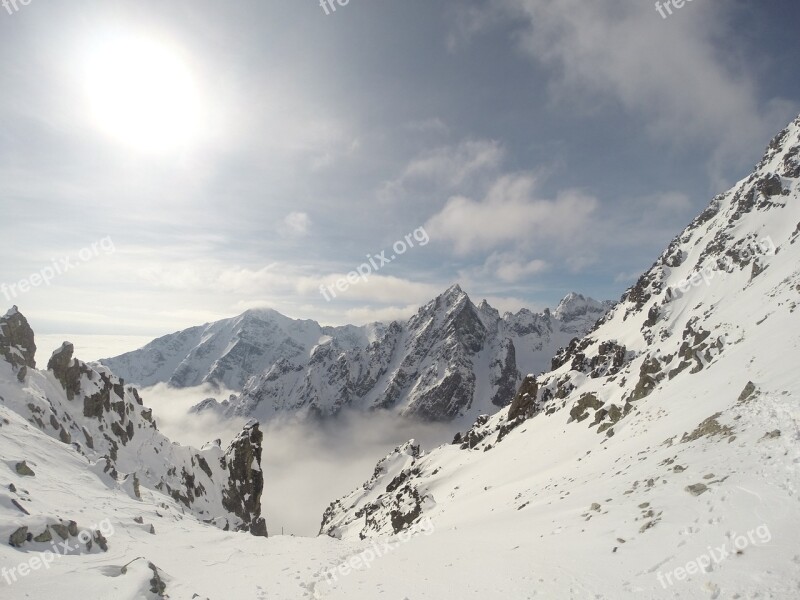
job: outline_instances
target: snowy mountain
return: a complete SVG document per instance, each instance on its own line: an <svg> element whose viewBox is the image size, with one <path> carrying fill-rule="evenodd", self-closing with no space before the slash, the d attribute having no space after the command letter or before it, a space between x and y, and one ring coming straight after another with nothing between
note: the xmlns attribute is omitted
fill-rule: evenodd
<svg viewBox="0 0 800 600"><path fill-rule="evenodd" d="M239 391L253 374L260 373L280 360L291 360L308 355L310 350L328 335L317 322L290 319L273 310L250 310L235 318L195 327L157 339L139 350L100 361L129 382L141 387L147 387L163 382L179 388L196 386L205 383L221 385L229 389Z"/></svg>
<svg viewBox="0 0 800 600"><path fill-rule="evenodd" d="M451 444L426 452L411 440L381 460L365 484L329 506L318 538L260 537L227 532L204 521L239 529L258 520L252 508L260 495L258 428L250 425L226 454L216 445L201 451L171 445L159 434L135 392L104 368L93 368L73 359L68 344L54 354L47 371L36 370L34 333L15 309L0 320L0 531L0 584L4 598L47 598L62 589L77 597L108 599L225 599L482 598L649 599L796 598L800 589L800 558L796 542L800 529L800 382L796 359L800 345L797 310L800 287L800 117L774 140L755 173L721 196L678 237L594 330L556 355L548 372L524 379L510 406L480 418ZM428 319L434 331L466 305L456 290ZM468 312L458 341L468 348L482 333ZM228 511L225 499L236 496L243 503Z"/></svg>
<svg viewBox="0 0 800 600"><path fill-rule="evenodd" d="M800 593L800 562L795 545L800 528L800 377L796 368L800 341L800 117L774 139L754 173L717 198L674 241L592 332L557 354L548 373L526 379L510 406L491 416L482 416L452 443L425 454L412 441L382 459L366 484L331 504L322 519L321 533L348 540L393 536L428 518L443 532L439 547L453 551L457 540L480 547L480 557L501 555L519 590L536 588L525 597L613 598L634 595L651 598L794 598ZM479 584L473 591L495 597L496 590ZM464 553L448 554L448 566L458 564Z"/></svg>
<svg viewBox="0 0 800 600"><path fill-rule="evenodd" d="M0 319L0 410L3 416L2 436L29 435L35 429L63 444L73 463L82 463L87 474L92 474L110 488L120 490L135 500L141 500L143 492L170 498L197 518L225 529L250 531L255 535L267 535L264 519L260 515L260 500L263 484L260 468L262 434L257 423L250 423L225 451L218 442L200 450L174 444L159 432L151 409L145 407L137 391L103 367L91 366L73 358L74 346L65 342L51 357L45 370L36 370L34 334L24 316L14 307ZM11 448L4 447L3 456L17 473L36 471L36 455L26 455L15 442ZM47 537L48 527L59 522L61 515L51 515L19 520L18 529ZM9 489L10 494L0 493L0 497L24 514L29 513L20 502L36 507L39 499ZM80 515L62 515L77 520Z"/></svg>
<svg viewBox="0 0 800 600"><path fill-rule="evenodd" d="M511 400L523 374L546 370L555 351L588 331L610 306L573 293L564 298L556 311L536 314L527 310L501 315L485 301L477 307L457 284L423 307L408 321L364 326L324 327L313 321L294 321L274 311L249 311L239 317L163 337L134 352L100 362L129 381L146 386L163 380L178 388L206 383L222 384L243 393L220 406L206 401L195 410L215 410L228 414L267 420L279 412L303 412L328 416L348 407L364 410L382 408L427 420L447 421L497 410Z"/></svg>

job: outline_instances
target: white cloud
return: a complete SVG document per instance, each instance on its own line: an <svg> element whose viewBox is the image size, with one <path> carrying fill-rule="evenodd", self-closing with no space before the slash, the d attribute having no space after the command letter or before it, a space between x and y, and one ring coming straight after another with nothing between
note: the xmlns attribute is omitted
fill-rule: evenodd
<svg viewBox="0 0 800 600"><path fill-rule="evenodd" d="M493 252L480 267L462 273L462 276L471 281L475 280L484 281L496 279L504 283L517 283L548 270L549 266L548 262L539 258L528 259L516 252Z"/></svg>
<svg viewBox="0 0 800 600"><path fill-rule="evenodd" d="M487 29L501 15L516 16L526 27L514 37L525 54L554 71L549 87L555 105L594 111L602 99L620 103L625 109L644 118L650 133L657 139L679 144L708 143L714 152L709 164L713 178L718 178L721 165L751 157L751 153L796 114L797 106L777 98L763 103L759 98L759 83L742 62L747 58L720 54L718 40L720 36L736 36L730 24L738 3L733 0L695 2L667 20L662 19L652 3L639 0L557 0L492 0L482 10L466 7L454 27L460 38L469 37Z"/></svg>
<svg viewBox="0 0 800 600"><path fill-rule="evenodd" d="M459 256L477 253L514 243L531 243L558 239L567 241L590 225L590 220L598 205L597 199L575 190L562 191L555 199L543 199L536 196L536 179L529 174L503 175L493 185L484 199L477 201L461 196L452 197L440 212L431 218L425 226L432 240L451 242Z"/></svg>
<svg viewBox="0 0 800 600"><path fill-rule="evenodd" d="M345 313L348 323L359 324L363 324L377 322L387 323L393 321L405 321L419 310L420 304L410 304L405 306L373 307L366 306L347 310ZM444 290L439 290L440 293Z"/></svg>
<svg viewBox="0 0 800 600"><path fill-rule="evenodd" d="M466 140L457 144L440 147L422 152L409 163L399 177L384 184L378 193L383 200L390 200L407 194L417 186L432 186L437 190L456 190L466 184L473 183L482 176L495 175L506 154L505 150L499 142L491 140Z"/></svg>
<svg viewBox="0 0 800 600"><path fill-rule="evenodd" d="M410 163L406 169L403 178L409 180L418 180L444 183L455 188L476 173L489 169L494 169L498 167L504 156L505 152L499 142L488 140L468 140L454 146L449 146L436 149L424 153Z"/></svg>
<svg viewBox="0 0 800 600"><path fill-rule="evenodd" d="M443 286L435 284L421 283L402 278L374 273L367 277L366 281L358 280L358 282L349 286L345 292L336 291L336 297L331 301L362 302L370 302L380 304L390 304L395 305L399 302L405 304L427 302L445 290ZM336 282L347 277L347 273L337 273L328 275L316 280L314 291L318 294L320 284L335 288Z"/></svg>

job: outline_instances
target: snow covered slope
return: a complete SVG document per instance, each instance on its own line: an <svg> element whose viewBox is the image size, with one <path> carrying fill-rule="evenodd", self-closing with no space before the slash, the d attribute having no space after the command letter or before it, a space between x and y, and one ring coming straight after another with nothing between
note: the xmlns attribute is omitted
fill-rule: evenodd
<svg viewBox="0 0 800 600"><path fill-rule="evenodd" d="M755 173L715 200L671 245L591 333L555 356L550 372L526 379L511 405L493 416L483 416L451 445L423 454L410 442L382 460L369 482L331 505L323 517L322 532L346 540L396 534L429 517L450 541L473 539L475 556L502 555L522 597L794 598L800 596L800 558L796 543L800 528L800 373L796 367L800 338L800 118L774 139ZM494 597L490 584L473 588ZM450 554L451 567L467 570Z"/></svg>
<svg viewBox="0 0 800 600"><path fill-rule="evenodd" d="M100 362L131 383L141 387L147 387L163 382L179 388L196 386L205 383L220 384L229 389L240 391L250 376L261 372L279 360L289 360L308 356L311 349L327 335L317 322L292 320L273 310L250 310L237 317L195 327L154 340L141 349L113 358L104 359Z"/></svg>
<svg viewBox="0 0 800 600"><path fill-rule="evenodd" d="M256 535L266 535L265 523L260 514L260 500L263 484L260 465L262 435L256 423L250 423L225 452L218 443L199 450L174 444L158 431L151 409L145 407L136 389L128 386L104 367L91 367L73 357L73 346L67 342L51 356L46 371L36 370L34 334L24 316L14 306L0 321L0 405L34 427L71 448L77 456L83 457L84 469L97 475L108 487L122 489L133 498L140 498L142 488L158 491L180 503L199 518L215 523L222 528L251 531ZM12 465L18 471L27 458L19 454Z"/></svg>
<svg viewBox="0 0 800 600"><path fill-rule="evenodd" d="M0 341L0 396L0 532L11 544L0 544L0 584L2 599L47 598L60 594L104 600L207 599L218 600L503 599L792 599L800 596L800 474L800 427L797 308L800 272L800 118L772 144L757 172L721 197L679 237L595 330L558 355L548 373L524 381L510 406L480 420L453 443L426 453L409 442L381 461L365 485L331 505L323 518L321 538L259 537L226 532L204 523L180 501L142 485L139 498L92 466L83 447L60 441L60 427L41 427L20 394L43 406L28 389L39 389L53 404L68 433L61 408L86 405L83 392L69 400L52 373L33 370L33 340L16 314L8 315ZM101 437L115 421L109 414L94 434Z"/></svg>
<svg viewBox="0 0 800 600"><path fill-rule="evenodd" d="M243 392L224 407L205 402L202 409L267 420L279 412L301 412L331 415L346 407L361 409L383 408L428 420L474 419L481 412L494 411L510 402L523 373L545 371L554 352L575 337L585 334L610 306L573 293L565 298L554 313L535 314L526 310L502 316L485 301L477 307L457 285L421 308L408 322L364 326L323 327L312 321L293 321L273 311L250 311L239 317L164 337L137 351L101 362L128 380L145 386L163 380L180 388L212 381Z"/></svg>

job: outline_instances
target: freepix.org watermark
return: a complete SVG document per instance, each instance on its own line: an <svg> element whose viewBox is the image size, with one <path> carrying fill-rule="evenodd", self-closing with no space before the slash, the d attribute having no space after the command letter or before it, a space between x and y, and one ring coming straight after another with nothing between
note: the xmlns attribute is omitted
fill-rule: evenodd
<svg viewBox="0 0 800 600"><path fill-rule="evenodd" d="M43 567L48 570L56 559L79 550L81 543L85 546L91 543L102 541L114 535L115 531L113 526L107 518L97 524L79 532L74 541L67 539L61 542L52 541L50 550L46 550L11 568L4 567L0 568L0 576L9 586L33 572L37 571Z"/></svg>
<svg viewBox="0 0 800 600"><path fill-rule="evenodd" d="M678 10L684 7L688 3L692 2L694 0L667 0L663 2L659 1L655 3L655 10L661 15L662 19L667 19L668 17L673 15L673 9Z"/></svg>
<svg viewBox="0 0 800 600"><path fill-rule="evenodd" d="M23 294L43 285L50 286L53 279L68 272L77 267L98 257L102 254L106 255L111 254L116 250L110 235L78 251L77 257L67 256L57 260L53 259L51 264L13 284L0 283L0 291L7 301L17 298L19 294Z"/></svg>
<svg viewBox="0 0 800 600"><path fill-rule="evenodd" d="M1 0L0 3L5 8L9 15L13 15L20 10L20 6L27 6L31 4L32 0Z"/></svg>
<svg viewBox="0 0 800 600"><path fill-rule="evenodd" d="M329 285L321 284L319 289L321 294L328 302L337 297L337 291L343 293L347 291L351 285L368 281L369 276L378 271L417 245L424 248L430 241L429 236L424 227L420 227L415 230L393 244L392 248L393 254L387 258L387 249L375 255L369 254L365 256L368 260L342 278L338 279L335 284Z"/></svg>
<svg viewBox="0 0 800 600"><path fill-rule="evenodd" d="M338 579L338 575L346 576L354 571L369 569L376 559L383 557L397 549L400 545L409 541L417 534L422 533L428 536L435 532L435 528L430 516L397 534L396 541L388 540L382 541L381 543L373 542L370 547L344 561L337 566L325 572L325 580L332 586Z"/></svg>
<svg viewBox="0 0 800 600"><path fill-rule="evenodd" d="M349 4L350 0L320 0L320 6L324 11L326 15L329 15L336 12L337 8L337 5L343 7Z"/></svg>
<svg viewBox="0 0 800 600"><path fill-rule="evenodd" d="M731 265L731 258L725 257L717 261L709 262L703 266L703 268L696 272L686 279L672 286L668 287L665 291L668 298L677 298L688 292L691 288L700 286L703 283L710 286L718 271L728 269ZM777 249L773 241L770 237L766 237L757 242L753 242L747 245L739 251L739 255L740 259L745 261L755 256L774 256Z"/></svg>
<svg viewBox="0 0 800 600"><path fill-rule="evenodd" d="M659 571L657 575L658 580L664 589L678 582L687 580L690 576L708 572L713 565L717 565L728 559L732 555L744 552L747 547L769 544L773 538L768 526L763 524L743 535L738 535L734 532L730 535L728 540L717 548L708 547L707 552L688 562L684 565L666 573Z"/></svg>

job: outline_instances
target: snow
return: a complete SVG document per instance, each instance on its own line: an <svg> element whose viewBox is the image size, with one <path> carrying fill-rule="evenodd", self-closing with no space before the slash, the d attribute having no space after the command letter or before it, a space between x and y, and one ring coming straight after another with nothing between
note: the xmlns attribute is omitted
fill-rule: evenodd
<svg viewBox="0 0 800 600"><path fill-rule="evenodd" d="M10 365L0 360L0 536L8 536L24 523L36 530L62 517L87 527L107 520L114 528L107 551L66 556L9 584L2 577L42 553L42 547L0 545L0 578L3 599L46 598L67 590L70 596L120 600L151 599L152 562L172 598L247 599L521 599L792 599L800 595L800 404L798 294L800 287L800 186L797 179L782 178L788 194L769 197L752 193L761 178L785 166L800 143L800 118L754 174L718 200L716 212L690 226L563 366L538 376L540 396L569 380L574 390L544 402L544 409L500 436L509 409L500 410L480 427L489 434L469 450L448 444L422 453L408 442L383 459L367 483L334 503L324 519L335 538L255 537L223 531L205 523L168 496L146 486L139 500L78 452L33 424L36 409L52 405L65 415L74 410L52 375L31 369L25 382L18 381ZM773 239L777 254L738 265L670 300L663 291L700 269L707 259L729 255L755 234ZM584 394L594 394L605 406L631 407L613 427L613 435L597 432L607 418L576 420L569 413ZM122 462L134 471L137 456L146 457L145 468L160 469L165 461L184 462L190 449L160 445L155 435ZM611 341L625 348L623 363L595 373L591 363ZM416 535L395 535L395 517L409 514L418 495L420 512L414 519ZM657 378L647 394L632 396L648 373ZM442 315L429 315L414 332L421 336ZM14 467L24 459L36 475L23 478ZM641 369L657 358L659 371ZM147 452L154 445L166 454Z"/></svg>

